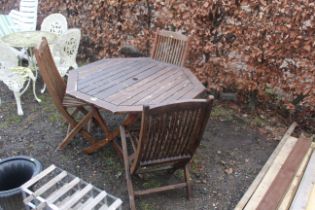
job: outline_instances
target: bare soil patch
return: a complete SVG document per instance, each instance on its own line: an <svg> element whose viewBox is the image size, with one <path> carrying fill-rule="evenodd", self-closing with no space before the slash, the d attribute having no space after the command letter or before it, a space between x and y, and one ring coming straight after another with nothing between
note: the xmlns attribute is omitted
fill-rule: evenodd
<svg viewBox="0 0 315 210"><path fill-rule="evenodd" d="M281 138L270 133L276 129L270 129L277 127L278 134L285 132L285 126L279 127L275 119L265 118L261 116L249 116L245 114L241 114L233 108L217 103L207 127L201 144L191 164L191 171L193 182L193 197L190 201L186 200L185 190L178 190L147 196L137 200L138 209L148 210L155 209L217 209L224 210L233 209L277 144L274 138ZM47 93L40 96L44 101L40 104L34 101L30 90L23 97L23 107L25 115L21 117L17 116L15 102L12 94L1 82L0 91L2 103L0 107L0 158L18 155L27 155L32 156L41 161L45 167L54 164L122 199L124 203L124 210L129 208L127 191L122 162L110 145L90 156L83 154L82 149L86 144L83 139L79 136L62 151L56 150L58 143L65 137L66 127ZM166 181L173 181L182 178L182 173L176 173L176 175L168 180L164 178L156 179L136 179L137 187L148 187L157 186ZM104 112L105 119L113 126L117 125L121 120L121 116L115 116Z"/></svg>

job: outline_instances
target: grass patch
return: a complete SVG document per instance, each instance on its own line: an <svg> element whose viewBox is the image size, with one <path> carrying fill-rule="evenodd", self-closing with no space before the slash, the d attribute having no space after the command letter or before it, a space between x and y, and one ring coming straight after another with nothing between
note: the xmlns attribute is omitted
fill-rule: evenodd
<svg viewBox="0 0 315 210"><path fill-rule="evenodd" d="M55 123L61 121L62 119L60 114L56 112L52 113L48 116L50 117L48 118L51 123Z"/></svg>
<svg viewBox="0 0 315 210"><path fill-rule="evenodd" d="M53 103L52 99L51 98L48 94L47 94L40 96L40 99L43 101L40 103L40 107L41 106L43 111L46 112L57 112L57 111L54 104Z"/></svg>
<svg viewBox="0 0 315 210"><path fill-rule="evenodd" d="M152 180L146 181L145 184L144 182L142 186L146 189L150 188L154 188L159 187L161 186L160 182L156 181L158 180L150 179Z"/></svg>
<svg viewBox="0 0 315 210"><path fill-rule="evenodd" d="M143 201L141 201L139 207L141 210L154 210L154 209L153 205L150 204Z"/></svg>
<svg viewBox="0 0 315 210"><path fill-rule="evenodd" d="M105 167L112 168L110 169L114 171L118 172L116 171L121 171L121 166L120 162L116 159L112 157L106 157L106 164L107 166Z"/></svg>
<svg viewBox="0 0 315 210"><path fill-rule="evenodd" d="M182 170L177 170L174 174L176 178L181 179L185 178L184 177L184 171Z"/></svg>
<svg viewBox="0 0 315 210"><path fill-rule="evenodd" d="M235 111L232 109L226 107L220 106L214 106L210 115L212 117L210 118L224 120L230 121L234 119Z"/></svg>
<svg viewBox="0 0 315 210"><path fill-rule="evenodd" d="M17 115L16 113L12 113L12 115L10 115L5 119L4 120L1 124L0 122L0 129L5 129L13 125L20 123L22 121L22 117Z"/></svg>
<svg viewBox="0 0 315 210"><path fill-rule="evenodd" d="M257 116L253 118L251 122L254 126L261 127L262 127L267 123L266 120L265 120L258 116Z"/></svg>

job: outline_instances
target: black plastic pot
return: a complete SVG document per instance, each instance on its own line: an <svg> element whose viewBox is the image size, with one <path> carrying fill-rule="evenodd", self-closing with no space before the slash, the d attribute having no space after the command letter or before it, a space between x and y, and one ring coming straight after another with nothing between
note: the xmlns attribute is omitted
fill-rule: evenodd
<svg viewBox="0 0 315 210"><path fill-rule="evenodd" d="M25 209L23 202L22 193L20 187L25 183L30 180L33 176L41 172L42 166L40 162L30 157L22 156L16 156L18 157L13 157L0 160L0 210L14 210Z"/></svg>

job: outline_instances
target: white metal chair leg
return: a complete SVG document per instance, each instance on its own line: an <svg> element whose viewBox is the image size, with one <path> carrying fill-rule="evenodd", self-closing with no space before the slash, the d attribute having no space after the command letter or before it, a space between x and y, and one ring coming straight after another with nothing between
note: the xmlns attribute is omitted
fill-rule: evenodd
<svg viewBox="0 0 315 210"><path fill-rule="evenodd" d="M18 115L24 115L21 103L21 96L20 92L12 92L14 93L15 101L16 99L17 111Z"/></svg>
<svg viewBox="0 0 315 210"><path fill-rule="evenodd" d="M20 95L22 96L26 91L28 88L31 81L31 79L29 78L26 85L23 89L24 90L20 91Z"/></svg>
<svg viewBox="0 0 315 210"><path fill-rule="evenodd" d="M44 84L42 89L41 90L42 95L46 90L46 84Z"/></svg>
<svg viewBox="0 0 315 210"><path fill-rule="evenodd" d="M36 101L40 103L41 101L42 100L38 98L36 92L36 77L30 75L30 77L32 81L33 85L32 83L33 87L33 93L34 97L36 100Z"/></svg>

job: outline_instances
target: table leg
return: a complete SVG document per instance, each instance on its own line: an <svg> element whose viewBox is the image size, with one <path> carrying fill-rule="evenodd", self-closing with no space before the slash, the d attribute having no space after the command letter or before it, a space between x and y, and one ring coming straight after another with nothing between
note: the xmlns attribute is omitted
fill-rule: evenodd
<svg viewBox="0 0 315 210"><path fill-rule="evenodd" d="M112 143L114 148L118 154L118 155L122 157L122 152L121 147L113 140L120 135L120 132L119 127L114 130L109 132L108 132L105 131L106 138L88 147L87 147L83 150L86 154L90 154L98 150L103 147L109 143ZM138 118L139 114L140 113L129 113L123 121L121 125L127 127L135 123Z"/></svg>
<svg viewBox="0 0 315 210"><path fill-rule="evenodd" d="M35 71L35 78L32 78L33 82L33 92L35 99L39 102L41 102L41 99L38 98L36 92L36 83L38 76L38 69L37 69L35 61L34 62L33 49L31 48L27 51L29 51L29 60L32 66L31 69Z"/></svg>

